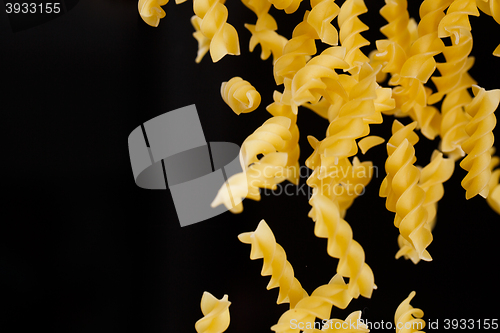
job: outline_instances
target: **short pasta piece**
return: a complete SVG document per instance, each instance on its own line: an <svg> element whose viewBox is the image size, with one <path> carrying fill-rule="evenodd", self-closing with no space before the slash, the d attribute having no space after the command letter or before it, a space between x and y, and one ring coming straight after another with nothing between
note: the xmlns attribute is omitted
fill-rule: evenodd
<svg viewBox="0 0 500 333"><path fill-rule="evenodd" d="M279 287L279 294L277 304L286 303L290 303L290 308L294 308L298 301L308 296L307 292L303 289L300 283L294 276L294 272L292 266L286 259L286 254L283 248L276 241L274 235L265 220L261 220L258 226L254 232L241 233L238 237L240 241L247 244L252 244L250 258L253 260L263 258L264 262L261 274L265 276L271 275L271 279L267 287L268 290L274 288Z"/></svg>
<svg viewBox="0 0 500 333"><path fill-rule="evenodd" d="M261 101L261 97L259 93L249 82L244 80L240 77L233 77L228 81L222 83L221 88L221 93L222 97L226 104L228 104L234 112L238 115L242 113L248 113L253 111L259 106Z"/></svg>
<svg viewBox="0 0 500 333"><path fill-rule="evenodd" d="M204 317L199 320L195 323L195 328L198 333L222 333L228 328L230 320L229 307L231 303L228 300L228 295L224 295L222 299L219 300L208 292L204 292L201 301L201 309Z"/></svg>
<svg viewBox="0 0 500 333"><path fill-rule="evenodd" d="M167 4L169 0L139 0L138 7L139 13L144 22L151 26L156 27L159 25L160 19L164 18L166 15L165 11L160 7Z"/></svg>
<svg viewBox="0 0 500 333"><path fill-rule="evenodd" d="M425 327L425 322L422 318L424 314L422 310L418 308L413 308L410 304L410 302L416 294L413 290L408 297L399 305L395 313L394 320L396 328L396 333L409 333L424 332L420 331Z"/></svg>

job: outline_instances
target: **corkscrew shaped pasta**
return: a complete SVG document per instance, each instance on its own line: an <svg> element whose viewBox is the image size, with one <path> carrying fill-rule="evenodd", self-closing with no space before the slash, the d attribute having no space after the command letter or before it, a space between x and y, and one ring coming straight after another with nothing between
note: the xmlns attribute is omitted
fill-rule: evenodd
<svg viewBox="0 0 500 333"><path fill-rule="evenodd" d="M293 79L294 75L302 68L306 65L307 58L317 53L315 41L319 37L316 31L308 22L309 11L306 11L302 22L297 25L293 31L291 39L284 45L282 56L275 60L273 71L274 77L277 84L279 85L283 84L285 78Z"/></svg>
<svg viewBox="0 0 500 333"><path fill-rule="evenodd" d="M479 13L475 5L476 0L456 0L450 5L445 16L440 22L438 28L438 34L440 38L451 37L452 45L444 48L443 52L446 62L436 65L442 76L432 78L435 85L438 91L429 97L429 104L433 104L441 100L444 95L449 93L455 89L461 82L461 77L473 66L474 58L469 57L472 47L472 41L471 28L469 20L469 15L478 16Z"/></svg>
<svg viewBox="0 0 500 333"><path fill-rule="evenodd" d="M466 200L470 199L478 194L485 198L488 196L489 190L488 185L491 175L491 171L489 167L491 158L489 151L493 145L494 139L493 130L496 124L496 118L494 113L499 104L500 98L500 89L487 91L474 84L473 91L475 96L471 103L466 107L466 111L472 118L465 128L469 137L462 144L462 148L467 155L461 162L460 166L468 172L462 181L462 186L466 191Z"/></svg>
<svg viewBox="0 0 500 333"><path fill-rule="evenodd" d="M490 166L490 170L492 170L492 173L490 178L489 187L489 193L487 198L487 202L490 206L496 213L500 214L500 168L494 170L493 169L500 164L500 157L494 155L491 160ZM492 156L494 152L494 149L492 149Z"/></svg>
<svg viewBox="0 0 500 333"><path fill-rule="evenodd" d="M421 170L421 174L419 186L425 191L425 198L423 206L427 211L427 222L429 225L429 229L432 230L436 222L437 204L444 194L444 188L442 184L452 176L454 169L454 160L450 158L443 158L443 154L437 150L435 150L432 155L430 163ZM396 255L396 259L402 256L406 259L411 259L414 264L417 264L420 260L419 256L407 241L400 235L398 237L398 242L400 249Z"/></svg>
<svg viewBox="0 0 500 333"><path fill-rule="evenodd" d="M468 123L471 117L464 111L464 107L468 105L473 99L467 89L476 83L466 71L462 76L459 85L452 91L446 95L441 106L442 116L440 128L440 133L441 139L440 146L440 150L449 156L457 160L465 155L461 147L462 142L467 139L468 135L465 131L465 127Z"/></svg>
<svg viewBox="0 0 500 333"><path fill-rule="evenodd" d="M335 94L346 100L348 99L347 93L342 85L339 81L339 76L334 69L346 69L350 66L344 60L346 49L342 47L335 46L328 48L319 55L314 57L308 62L306 66L300 69L293 78L291 86L292 102L294 106L302 105L307 102L312 103L318 103L321 97L324 97L330 104L334 103Z"/></svg>
<svg viewBox="0 0 500 333"><path fill-rule="evenodd" d="M240 213L243 207L241 202L245 197L256 201L260 200L260 193L259 188L264 188L275 189L277 184L287 179L293 179L294 175L289 175L290 168L287 167L288 153L284 152L278 152L287 148L287 140L292 140L292 134L290 131L291 119L283 116L277 116L269 119L245 140L241 146L239 158L241 166L244 171L230 177L222 186L211 205L213 208L223 203L232 213ZM258 155L261 154L264 155L259 161Z"/></svg>
<svg viewBox="0 0 500 333"><path fill-rule="evenodd" d="M228 328L230 320L229 307L231 303L228 300L228 295L224 295L222 299L219 300L208 292L204 292L201 301L201 309L204 317L199 320L195 323L195 328L198 333L222 333Z"/></svg>
<svg viewBox="0 0 500 333"><path fill-rule="evenodd" d="M342 46L346 48L346 53L345 60L349 65L348 71L352 74L358 74L360 67L363 63L369 62L369 58L360 50L361 47L369 45L369 41L364 38L361 34L361 32L368 30L368 26L363 23L358 17L360 15L367 12L368 10L363 0L346 0L341 7L338 18L338 22L340 29L340 42Z"/></svg>
<svg viewBox="0 0 500 333"><path fill-rule="evenodd" d="M336 28L331 24L332 20L338 15L340 10L337 4L335 4L334 0L311 0L311 6L312 8L307 19L307 21L316 31L318 35L322 42L332 46L338 44L338 32Z"/></svg>
<svg viewBox="0 0 500 333"><path fill-rule="evenodd" d="M408 297L399 305L395 313L394 321L395 323L397 333L413 333L418 332L425 327L425 322L422 318L424 314L422 310L418 308L413 308L410 304L410 302L416 294L413 290Z"/></svg>
<svg viewBox="0 0 500 333"><path fill-rule="evenodd" d="M348 289L349 295L353 298L358 298L360 294L365 297L370 298L373 291L376 287L374 283L374 278L372 270L365 262L365 256L364 251L360 244L354 240L352 230L350 226L340 215L340 211L337 203L328 198L315 189L309 202L312 207L309 215L315 223L315 228L314 232L317 237L328 239L327 252L331 257L340 259L337 268L337 273L342 276L349 278Z"/></svg>
<svg viewBox="0 0 500 333"><path fill-rule="evenodd" d="M405 127L395 119L392 130L393 134L387 145L388 155L385 167L387 175L381 184L380 197L387 197L386 206L388 210L396 213L394 221L394 225L399 229L401 235L416 251L420 259L428 261L433 260L426 249L432 241L432 235L429 227L427 223L427 211L423 206L425 198L425 191L418 186L420 175L420 171L413 165L416 160L413 145L418 141L418 137L413 131L416 125L415 121Z"/></svg>
<svg viewBox="0 0 500 333"><path fill-rule="evenodd" d="M324 319L329 319L332 307L333 306L343 309L347 307L351 299L347 292L347 287L341 276L335 275L328 284L316 288L311 295L300 300L294 308L287 311L279 318L278 323L270 328L277 333L297 333L302 332L306 333L319 331L314 329L314 323L316 318ZM361 312L357 311L349 316L346 321L350 320L359 319ZM366 332L364 326L359 326L360 331L355 330L352 332Z"/></svg>
<svg viewBox="0 0 500 333"><path fill-rule="evenodd" d="M293 110L291 106L282 102L282 94L277 91L275 91L273 95L274 102L269 105L266 109L270 114L276 117L281 116L289 118L291 122L290 128L291 138L287 140L284 147L280 152L287 153L288 159L287 157L286 172L286 179L295 185L299 185L300 169L299 159L300 155L299 136L300 136L299 129L297 125L297 114L293 112Z"/></svg>
<svg viewBox="0 0 500 333"><path fill-rule="evenodd" d="M268 13L271 6L271 3L267 0L242 0L245 6L252 10L257 16L257 21L255 25L249 24L245 24L245 26L252 34L250 41L249 49L252 52L259 43L261 46L261 59L266 60L272 53L274 61L282 55L283 48L287 41L287 39L276 32L277 28L277 24L273 17Z"/></svg>
<svg viewBox="0 0 500 333"><path fill-rule="evenodd" d="M257 90L247 81L244 80L240 77L233 77L228 81L222 83L221 88L221 94L223 99L225 103L229 105L236 114L252 112L259 106L261 101L261 97Z"/></svg>
<svg viewBox="0 0 500 333"><path fill-rule="evenodd" d="M500 24L500 4L498 1L492 0L477 0L477 7L482 11L488 15L493 17L495 21L499 24ZM495 50L494 49L493 55L500 57L500 43Z"/></svg>
<svg viewBox="0 0 500 333"><path fill-rule="evenodd" d="M294 13L298 8L299 7L302 0L268 0L278 9L283 10L288 14Z"/></svg>
<svg viewBox="0 0 500 333"><path fill-rule="evenodd" d="M349 95L347 101L336 111L334 111L337 115L331 122L327 130L326 138L322 140L318 148L318 153L323 157L322 164L322 168L327 167L332 163L337 164L338 160L355 155L358 150L356 139L368 135L370 131L369 124L382 123L382 115L376 108L374 102L378 96L376 92L378 85L376 82L376 75L377 71L373 70L368 63L364 63L361 67L359 74L355 83L349 90ZM339 103L334 103L331 108L335 109Z"/></svg>
<svg viewBox="0 0 500 333"><path fill-rule="evenodd" d="M195 15L192 18L192 23L194 27L202 33L204 37L210 40L209 50L213 62L217 62L227 54L236 55L240 54L238 35L234 27L227 23L228 11L221 0L193 0L193 7ZM199 54L196 61L200 62L203 56ZM198 38L197 39L200 45L201 44Z"/></svg>
<svg viewBox="0 0 500 333"><path fill-rule="evenodd" d="M390 41L395 43L406 52L408 51L411 45L412 39L410 31L410 20L407 8L407 0L385 0L385 5L381 8L380 13L388 23L387 25L383 26L380 30L388 39Z"/></svg>
<svg viewBox="0 0 500 333"><path fill-rule="evenodd" d="M138 5L138 10L140 15L144 22L151 26L156 27L159 25L159 21L166 16L165 11L160 7L167 4L169 0L139 0Z"/></svg>
<svg viewBox="0 0 500 333"><path fill-rule="evenodd" d="M279 287L279 292L277 304L286 303L290 303L290 308L294 308L298 301L308 296L307 292L303 289L300 283L294 276L294 272L292 266L286 259L286 254L283 248L278 244L272 231L265 221L261 220L258 226L254 232L241 233L238 237L240 241L247 244L251 244L251 250L250 259L254 260L262 258L264 262L261 274L265 276L271 275L271 279L267 287L268 290Z"/></svg>

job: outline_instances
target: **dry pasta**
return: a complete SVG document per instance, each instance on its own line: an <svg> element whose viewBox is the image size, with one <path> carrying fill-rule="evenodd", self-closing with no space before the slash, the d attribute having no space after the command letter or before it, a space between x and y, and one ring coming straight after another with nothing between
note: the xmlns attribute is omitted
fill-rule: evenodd
<svg viewBox="0 0 500 333"><path fill-rule="evenodd" d="M492 131L496 124L496 118L494 112L498 106L500 101L500 89L488 91L475 85L473 89L475 96L472 102L466 107L466 111L472 118L466 126L465 129L469 137L462 143L462 148L467 155L461 162L460 166L468 172L461 184L466 191L466 199L470 199L478 194L485 198L488 196L489 190L488 184L491 176L490 164L491 156L488 150L493 146L494 136Z"/></svg>
<svg viewBox="0 0 500 333"><path fill-rule="evenodd" d="M193 6L195 15L192 18L192 22L197 31L201 32L206 39L210 41L208 49L210 53L213 62L217 62L227 54L236 55L240 54L238 34L234 27L227 23L228 11L221 0L193 0ZM199 53L196 62L200 62L202 57L207 51L203 48L204 52ZM199 43L205 45L207 42L200 43L200 37L196 37Z"/></svg>
<svg viewBox="0 0 500 333"><path fill-rule="evenodd" d="M414 308L409 304L415 295L415 291L412 291L408 297L399 305L395 312L394 321L396 328L396 333L405 333L424 332L420 330L425 327L425 322L422 318L424 314L422 310L418 308Z"/></svg>
<svg viewBox="0 0 500 333"><path fill-rule="evenodd" d="M222 299L219 300L208 292L204 292L201 301L201 309L204 317L199 320L195 323L195 328L198 333L222 333L228 328L230 320L229 307L231 303L228 300L228 295L224 295Z"/></svg>
<svg viewBox="0 0 500 333"><path fill-rule="evenodd" d="M228 81L222 83L221 88L221 94L223 99L231 108L236 114L246 113L254 111L260 104L261 100L261 97L259 93L249 82L244 80L240 77L233 77Z"/></svg>
<svg viewBox="0 0 500 333"><path fill-rule="evenodd" d="M268 290L274 288L279 287L279 294L277 304L286 303L290 303L290 308L294 308L298 301L308 296L307 292L303 289L300 283L294 276L294 272L292 266L286 259L286 254L283 248L276 241L274 235L266 222L262 220L254 232L241 233L238 237L241 242L252 245L251 250L250 259L254 260L263 258L264 263L261 274L264 276L271 275L271 279L267 287Z"/></svg>
<svg viewBox="0 0 500 333"><path fill-rule="evenodd" d="M277 21L270 13L271 5L288 14L296 12L303 0L241 0L257 17L255 24L244 24L251 34L249 48L251 52L260 44L262 60L267 60L272 54L273 76L276 84L282 85L283 91L273 91L273 102L265 108L272 116L241 144L240 161L243 172L230 177L215 197L212 206L223 204L234 213L242 212L242 199L260 200L260 188L274 189L285 179L298 186L300 175L298 114L302 105L328 121L325 137L319 140L312 136L307 137L313 151L304 164L313 171L306 182L312 190L309 215L315 223L314 232L317 237L327 239L327 254L339 260L335 275L328 284L320 286L309 296L294 276L294 271L268 225L262 219L255 231L239 234L240 241L251 245L250 259L264 258L262 276L272 275L267 289L279 287L278 303L290 302L290 308L271 329L276 332L319 332L315 325L317 319L329 320L332 306L344 309L359 295L369 298L376 287L372 270L365 261L364 249L353 238L352 229L345 219L348 210L372 179L372 161L360 161L356 155L384 142L382 137L370 135L370 125L383 123L383 116L410 117L411 123L404 125L395 119L387 146L386 174L378 194L386 200L386 208L395 214L394 223L399 230L397 258L403 257L415 263L432 260L427 248L433 240L432 231L438 217L437 206L444 194L443 183L452 177L456 160L467 173L462 183L467 199L481 195L496 213L500 214L500 168L500 158L493 155L495 112L500 102L500 90L481 89L469 73L474 64L472 27L468 17L484 13L500 24L500 2L495 0L425 0L421 2L418 22L409 16L407 0L386 0L379 14L388 22L380 30L386 38L374 42L376 49L366 55L361 49L371 43L360 34L369 29L358 17L368 11L364 0L344 0L340 6L333 0L310 0L308 9L289 39L279 34ZM197 63L209 52L215 63L227 54L239 55L238 33L227 21L228 13L223 0L193 0L193 34L198 42ZM251 84L237 76L221 84L220 92L224 101L237 114L252 112L259 107L261 96ZM202 310L205 317L195 324L198 332L223 332L229 323L227 294L220 300L205 292L202 299ZM409 304L415 295L414 291L397 308L394 320L397 332L416 332L424 327L423 312ZM148 25L157 26L166 13L161 7L169 0L138 0L139 14ZM439 149L433 152L430 163L422 168L416 166L415 144L419 141L418 131L429 140L439 139ZM359 320L361 313L357 311L350 314L345 321ZM352 332L368 332L367 327L358 325ZM445 62L436 62L435 57L441 53ZM331 327L323 327L321 331L338 331ZM493 53L500 57L500 44ZM430 78L435 87L435 91L427 84ZM319 55L320 43L327 47ZM344 323L338 319L330 319L330 323Z"/></svg>

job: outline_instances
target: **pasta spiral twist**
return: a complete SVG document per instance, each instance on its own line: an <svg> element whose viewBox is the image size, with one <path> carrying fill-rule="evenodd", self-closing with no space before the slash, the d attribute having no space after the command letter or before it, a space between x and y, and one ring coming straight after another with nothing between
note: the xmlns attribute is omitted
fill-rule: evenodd
<svg viewBox="0 0 500 333"><path fill-rule="evenodd" d="M415 291L412 291L408 297L399 305L395 313L394 321L395 323L397 333L414 333L418 332L425 327L425 322L422 318L424 314L422 310L418 308L414 308L409 304L415 295Z"/></svg>
<svg viewBox="0 0 500 333"><path fill-rule="evenodd" d="M341 7L338 18L338 22L340 29L340 41L342 46L346 48L346 52L345 61L349 64L349 68L345 69L353 74L357 74L359 71L359 67L364 63L369 62L369 58L360 50L361 47L369 45L369 41L364 38L361 34L361 32L368 30L368 26L363 23L358 17L360 15L367 12L368 10L363 0L346 0Z"/></svg>
<svg viewBox="0 0 500 333"><path fill-rule="evenodd" d="M276 243L275 236L265 221L261 220L258 226L254 232L241 233L238 237L240 241L247 244L251 244L251 250L250 259L254 260L263 258L264 262L261 274L265 276L271 275L271 279L267 287L268 290L279 287L279 294L277 304L286 303L290 303L290 308L294 308L298 301L308 296L307 292L303 289L300 283L294 276L293 266L286 260L286 254L282 246Z"/></svg>
<svg viewBox="0 0 500 333"><path fill-rule="evenodd" d="M418 186L420 175L420 171L413 164L416 160L413 145L418 141L418 137L412 132L416 125L415 121L406 127L395 120L393 127L393 135L387 144L388 156L385 167L387 175L381 186L380 196L387 197L386 206L388 210L396 213L394 221L395 226L399 228L401 236L414 248L420 259L428 261L433 260L425 248L432 242L432 235L429 227L427 223L427 211L423 206L425 198L425 193L423 189Z"/></svg>
<svg viewBox="0 0 500 333"><path fill-rule="evenodd" d="M318 35L322 42L331 45L338 45L338 33L336 29L330 22L338 15L340 10L333 0L311 0L311 6L312 8L307 19L307 21L316 31Z"/></svg>
<svg viewBox="0 0 500 333"><path fill-rule="evenodd" d="M429 224L429 228L432 230L436 222L437 202L444 196L444 188L442 184L452 176L454 169L454 159L443 159L443 154L437 150L435 150L432 155L430 163L421 170L420 184L419 185L425 192L425 198L423 206L427 211L427 223ZM417 264L420 260L419 256L407 241L400 235L398 237L398 242L400 249L396 255L396 259L402 256L406 259L411 259L414 264Z"/></svg>
<svg viewBox="0 0 500 333"><path fill-rule="evenodd" d="M409 13L408 13L406 0L385 0L385 5L381 8L380 13L388 23L387 25L383 26L380 30L389 40L395 43L402 48L405 52L409 50L412 40L409 27L410 23Z"/></svg>
<svg viewBox="0 0 500 333"><path fill-rule="evenodd" d="M307 21L309 11L306 11L302 22L297 25L293 31L291 39L284 45L282 56L275 60L273 71L275 80L278 85L283 84L285 78L293 79L294 75L302 68L306 65L307 57L314 55L317 51L315 41L319 37L315 29Z"/></svg>
<svg viewBox="0 0 500 333"><path fill-rule="evenodd" d="M199 320L195 323L195 328L198 333L222 333L228 328L230 320L229 307L231 303L228 300L228 295L224 295L222 299L219 300L208 292L204 292L201 301L201 309L204 317Z"/></svg>
<svg viewBox="0 0 500 333"><path fill-rule="evenodd" d="M223 82L221 86L221 94L223 99L231 108L236 114L246 113L254 111L260 104L261 100L261 97L257 90L247 81L244 80L240 77L233 77L227 82Z"/></svg>
<svg viewBox="0 0 500 333"><path fill-rule="evenodd" d="M440 137L441 135L440 149L446 154L455 159L462 158L465 154L461 147L462 142L467 139L468 135L465 131L465 127L468 123L471 117L464 111L464 107L468 105L472 100L472 98L467 89L476 83L470 76L468 73L464 73L458 86L451 92L446 95L443 101L441 109L442 113L442 118L440 128Z"/></svg>
<svg viewBox="0 0 500 333"><path fill-rule="evenodd" d="M238 35L237 32L233 26L227 23L228 12L226 7L223 5L224 1L218 0L193 0L193 7L195 15L192 18L193 25L202 33L204 37L210 40L209 50L213 62L217 62L227 54L236 55L240 54ZM199 54L197 60L198 63L203 56Z"/></svg>
<svg viewBox="0 0 500 333"><path fill-rule="evenodd" d="M324 195L315 190L309 202L312 207L309 215L315 222L315 236L328 239L327 250L328 254L334 258L339 258L337 273L342 276L349 278L348 291L349 295L353 298L357 298L360 294L365 297L370 298L373 291L376 287L374 283L374 277L371 269L365 262L365 256L364 251L360 244L354 240L352 230L348 223L340 216L340 211L337 203L329 199Z"/></svg>
<svg viewBox="0 0 500 333"><path fill-rule="evenodd" d="M166 15L165 11L160 7L167 4L169 0L139 0L138 5L138 10L140 15L144 22L151 26L156 27L159 25L160 19L164 18Z"/></svg>
<svg viewBox="0 0 500 333"><path fill-rule="evenodd" d="M282 55L283 48L287 41L287 39L276 32L277 28L277 24L273 17L268 13L271 6L271 3L267 0L242 0L245 6L251 9L257 16L257 21L255 25L249 24L245 24L245 26L252 34L250 41L249 49L252 52L259 43L262 49L261 56L261 60L266 60L272 52L274 61Z"/></svg>
<svg viewBox="0 0 500 333"><path fill-rule="evenodd" d="M332 306L336 306L342 309L346 307L350 298L346 296L345 289L345 284L342 278L337 275L332 278L329 284L320 286L308 297L306 297L297 303L296 307L287 311L279 318L278 323L270 328L277 333L298 333L302 331L305 333L319 332L314 329L315 318L319 318L324 320L329 319ZM359 319L361 315L361 311L352 312L346 319L349 328L353 326L356 328L345 332L367 332L366 326L360 323ZM332 323L340 321L333 318ZM325 331L332 331L327 329Z"/></svg>
<svg viewBox="0 0 500 333"><path fill-rule="evenodd" d="M335 95L340 95L343 99L347 100L348 96L343 87L338 80L339 76L334 69L347 69L349 65L344 60L346 48L334 46L328 48L319 55L312 58L304 67L299 70L293 78L291 87L292 101L294 105L300 105L308 102L313 104L318 102L322 96L331 104L333 104Z"/></svg>
<svg viewBox="0 0 500 333"><path fill-rule="evenodd" d="M445 16L440 22L438 28L438 33L441 38L453 36L451 39L452 45L444 48L443 52L446 62L436 65L441 74L441 77L433 77L433 81L438 91L429 97L429 104L433 104L441 100L444 95L454 90L461 82L461 77L473 66L474 58L469 57L472 47L472 39L470 23L468 17L472 15L477 17L479 13L475 5L476 0L459 0L455 0L450 6Z"/></svg>
<svg viewBox="0 0 500 333"><path fill-rule="evenodd" d="M256 201L260 200L260 193L259 188L264 188L275 189L277 184L287 179L293 179L293 175L289 175L290 169L287 165L288 153L281 151L287 148L287 140L292 140L292 135L290 131L291 119L283 116L277 116L269 119L243 142L240 151L240 162L243 172L231 176L218 192L211 205L213 208L223 203L232 213L240 213L243 209L241 202L245 197ZM258 155L261 154L265 155L259 160Z"/></svg>
<svg viewBox="0 0 500 333"><path fill-rule="evenodd" d="M485 198L488 196L489 190L488 185L491 175L491 171L489 167L491 158L489 151L493 144L494 136L492 131L496 124L496 118L494 113L499 104L500 98L500 89L487 91L474 84L473 89L475 96L472 102L466 107L466 111L472 118L465 128L465 130L469 136L462 144L462 148L467 155L461 162L460 166L468 172L462 181L462 186L466 191L466 199L470 199L478 194Z"/></svg>

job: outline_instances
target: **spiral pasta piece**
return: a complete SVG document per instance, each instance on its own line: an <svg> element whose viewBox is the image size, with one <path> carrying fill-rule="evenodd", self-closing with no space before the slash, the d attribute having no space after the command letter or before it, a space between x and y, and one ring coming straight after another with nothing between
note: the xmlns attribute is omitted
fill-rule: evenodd
<svg viewBox="0 0 500 333"><path fill-rule="evenodd" d="M293 78L291 87L292 101L294 105L301 105L307 102L312 103L318 103L322 96L331 104L333 104L335 95L340 95L343 99L347 100L348 96L345 90L339 80L339 76L334 69L347 69L349 65L344 60L346 48L334 46L328 48L319 55L312 58L304 67L299 70Z"/></svg>
<svg viewBox="0 0 500 333"><path fill-rule="evenodd" d="M493 17L495 21L499 24L500 24L500 4L498 1L492 0L477 0L477 7L482 11L488 15ZM494 49L493 55L500 57L500 43L495 50Z"/></svg>
<svg viewBox="0 0 500 333"><path fill-rule="evenodd" d="M419 186L425 191L425 198L423 206L427 211L427 222L429 225L429 229L432 230L436 222L437 204L444 194L444 188L442 184L452 176L454 169L454 160L450 158L443 158L443 154L437 150L435 150L432 155L430 163L421 170L421 174ZM406 259L411 259L414 264L417 264L420 260L419 256L409 243L400 234L398 237L398 242L400 249L396 255L396 259L402 256Z"/></svg>
<svg viewBox="0 0 500 333"><path fill-rule="evenodd" d="M225 103L229 105L233 111L237 114L252 112L259 106L261 101L261 97L257 90L247 81L244 80L240 77L233 77L228 81L222 83L221 88L221 94L223 99Z"/></svg>
<svg viewBox="0 0 500 333"><path fill-rule="evenodd" d="M425 327L425 322L422 318L424 314L422 310L418 308L413 308L410 304L410 302L416 294L413 290L408 297L399 305L395 313L394 321L395 323L397 333L413 333L418 332Z"/></svg>
<svg viewBox="0 0 500 333"><path fill-rule="evenodd" d="M288 162L288 153L283 150L291 149L288 141L294 139L290 131L291 119L283 116L277 116L269 119L245 140L241 146L239 158L241 166L244 171L230 177L221 187L211 205L213 208L223 203L229 211L235 213L239 213L243 210L242 201L245 197L256 201L260 200L260 188L276 189L277 184L287 179L293 180L297 175L293 168L290 168ZM264 155L261 159L257 158L260 154Z"/></svg>
<svg viewBox="0 0 500 333"><path fill-rule="evenodd" d="M164 18L166 15L165 11L160 7L167 4L169 0L139 0L138 5L138 10L140 15L144 22L151 26L156 27L159 25L160 19Z"/></svg>
<svg viewBox="0 0 500 333"><path fill-rule="evenodd" d="M427 212L424 207L425 191L417 185L421 176L419 169L413 165L416 160L415 153L413 146L419 139L413 131L416 125L415 121L405 127L395 119L392 130L393 134L387 145L388 155L385 167L387 175L381 184L380 197L387 197L386 206L388 210L396 213L394 221L394 225L399 229L401 235L416 251L420 259L428 261L432 259L426 248L432 241L432 236L429 225L427 223Z"/></svg>
<svg viewBox="0 0 500 333"><path fill-rule="evenodd" d="M240 54L238 35L234 27L227 23L228 11L221 0L193 0L193 7L195 15L192 18L192 23L194 27L199 29L203 36L210 41L209 48L210 54L213 62L217 62L227 54L236 55ZM196 61L200 62L204 54L199 54ZM199 42L201 41L197 38Z"/></svg>
<svg viewBox="0 0 500 333"><path fill-rule="evenodd" d="M330 23L339 13L340 9L337 4L335 4L334 0L311 0L311 10L307 18L307 22L315 29L318 35L322 42L332 46L338 44L338 32L336 28Z"/></svg>
<svg viewBox="0 0 500 333"><path fill-rule="evenodd" d="M208 292L204 292L201 301L201 309L204 317L199 320L195 323L195 328L198 333L222 333L228 328L230 320L229 307L231 303L228 300L228 295L224 295L222 299L219 300Z"/></svg>
<svg viewBox="0 0 500 333"><path fill-rule="evenodd" d="M306 11L302 22L297 25L293 31L292 38L284 45L281 57L275 60L273 71L274 77L277 84L279 85L283 84L285 78L293 79L295 74L306 65L307 58L317 53L315 41L319 37L315 29L308 22L309 11Z"/></svg>
<svg viewBox="0 0 500 333"><path fill-rule="evenodd" d="M370 298L373 291L376 287L374 283L374 278L372 270L365 262L365 256L364 251L360 244L354 240L352 230L348 223L341 216L338 204L315 190L309 202L312 207L309 215L315 222L315 236L328 239L327 250L328 254L334 258L338 258L339 262L337 268L337 273L342 276L349 278L348 290L349 294L352 298L357 298L360 294L365 297Z"/></svg>
<svg viewBox="0 0 500 333"><path fill-rule="evenodd" d="M441 109L442 113L442 118L440 128L440 133L441 139L440 146L440 150L449 156L457 160L465 155L461 147L462 142L468 138L465 128L471 117L464 111L464 107L468 105L473 99L467 89L476 83L470 76L468 73L464 73L458 86L451 92L446 95L443 101Z"/></svg>
<svg viewBox="0 0 500 333"><path fill-rule="evenodd" d="M267 287L268 290L279 287L279 292L277 304L286 303L290 303L290 308L294 308L298 301L308 296L307 292L303 289L300 283L294 276L293 266L286 260L286 254L283 248L278 244L272 231L265 221L261 220L255 231L240 234L238 237L240 241L247 244L251 244L251 250L250 259L254 260L262 258L264 262L261 274L265 276L271 275L271 279Z"/></svg>
<svg viewBox="0 0 500 333"><path fill-rule="evenodd" d="M272 53L274 61L282 55L283 48L287 41L287 39L276 32L277 28L277 24L274 18L269 14L269 10L272 4L267 0L242 0L245 6L252 10L257 16L257 21L255 25L249 24L245 24L245 27L250 31L252 35L249 46L250 52L254 50L257 45L261 44L261 59L266 60Z"/></svg>
<svg viewBox="0 0 500 333"><path fill-rule="evenodd" d="M433 77L432 79L438 91L429 97L429 104L433 104L441 100L444 95L449 93L455 89L462 82L461 77L473 66L474 58L469 57L472 47L472 41L471 28L469 20L469 16L478 16L479 13L475 5L476 0L455 0L449 7L445 16L439 23L438 30L438 34L440 38L451 37L452 45L444 48L443 52L446 62L436 65L441 75L440 77Z"/></svg>
<svg viewBox="0 0 500 333"><path fill-rule="evenodd" d="M369 45L369 41L364 38L361 34L361 32L368 30L368 26L363 23L358 17L360 15L367 12L368 10L363 0L346 0L341 7L338 18L338 22L340 29L340 41L342 46L346 48L346 52L345 61L349 64L349 68L345 71L349 71L353 74L358 74L360 67L363 63L369 62L369 58L360 50L361 47Z"/></svg>
<svg viewBox="0 0 500 333"><path fill-rule="evenodd" d="M462 181L462 186L466 191L466 199L470 199L478 194L485 198L488 196L489 190L488 185L491 175L491 171L489 167L491 158L489 151L493 145L494 139L493 130L496 124L496 118L494 113L498 106L500 101L500 89L487 91L474 84L473 91L475 96L472 102L466 107L466 111L472 118L465 128L465 130L469 136L462 144L462 148L467 155L461 162L460 166L468 172Z"/></svg>
<svg viewBox="0 0 500 333"><path fill-rule="evenodd" d="M409 13L407 7L407 0L385 0L385 5L381 8L380 13L388 23L387 25L383 26L380 30L389 40L395 43L402 48L405 52L409 51L412 40L410 29L410 22Z"/></svg>
<svg viewBox="0 0 500 333"><path fill-rule="evenodd" d="M325 320L329 319L332 306L334 305L343 309L346 301L345 292L345 284L343 284L343 280L336 275L332 279L329 284L318 287L312 294L312 295L301 300L294 308L287 311L280 317L277 324L270 328L277 333L297 333L302 332L306 333L319 332L338 332L338 327L346 328L341 330L342 332L363 333L369 332L366 326L361 323L361 311L352 312L344 321L337 319L332 319L327 322L321 331L315 328L315 319L318 318Z"/></svg>

